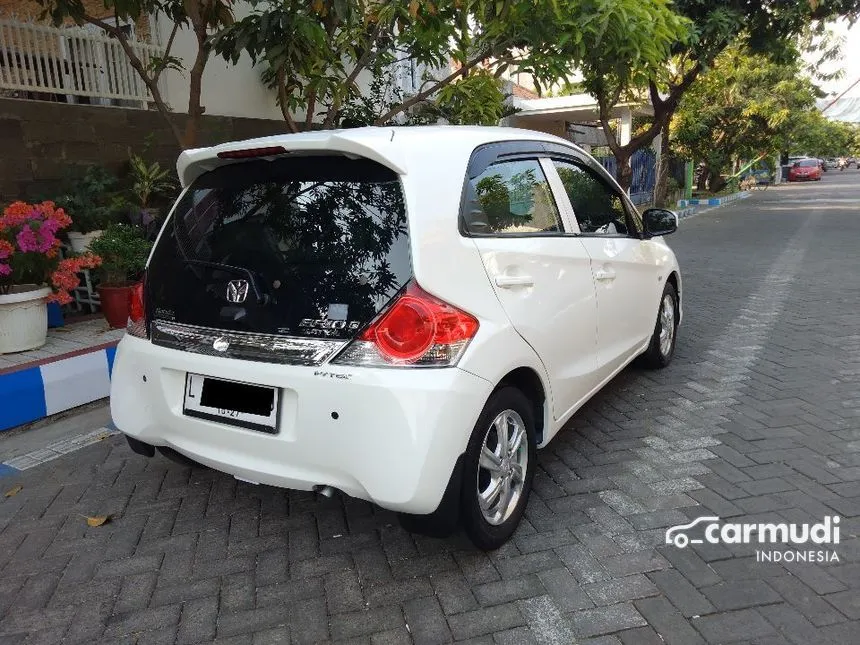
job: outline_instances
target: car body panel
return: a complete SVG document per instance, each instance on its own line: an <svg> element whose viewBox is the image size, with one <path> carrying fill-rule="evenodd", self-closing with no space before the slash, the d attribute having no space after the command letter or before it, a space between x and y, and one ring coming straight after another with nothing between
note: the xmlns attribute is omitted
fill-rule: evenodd
<svg viewBox="0 0 860 645"><path fill-rule="evenodd" d="M458 228L464 178L473 152L486 144L516 143L561 150L596 168L600 165L568 141L550 135L511 128L461 127L419 127L411 128L375 128L275 136L182 152L176 166L184 187L207 170L241 161L218 158L219 152L278 146L297 154L337 153L371 159L399 173L406 205L413 278L426 292L476 317L480 327L454 368L377 368L332 365L308 366L265 363L179 351L126 335L115 357L110 406L116 426L129 436L151 445L170 447L191 458L245 480L305 490L326 485L397 511L426 514L435 510L481 410L494 388L512 371L526 367L537 375L545 393L543 446L583 403L648 346L664 284L670 273L680 274L675 257L662 239L577 237L567 199L555 194L569 236L534 238L469 238ZM182 414L186 372L280 388L279 434L270 435ZM501 289L493 282L495 272L522 271L539 280L541 289ZM596 283L592 273L609 263L619 275L612 287Z"/></svg>

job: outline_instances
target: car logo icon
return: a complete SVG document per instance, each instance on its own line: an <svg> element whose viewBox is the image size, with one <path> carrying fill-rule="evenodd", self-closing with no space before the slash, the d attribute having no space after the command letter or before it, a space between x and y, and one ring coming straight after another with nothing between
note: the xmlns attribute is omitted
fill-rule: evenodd
<svg viewBox="0 0 860 645"><path fill-rule="evenodd" d="M214 350L219 352L223 352L227 350L230 346L229 341L223 337L219 337L214 341L212 346Z"/></svg>
<svg viewBox="0 0 860 645"><path fill-rule="evenodd" d="M689 529L701 523L706 523L719 522L720 518L715 516L708 516L706 517L700 517L691 522L686 524L673 526L667 529L665 536L665 543L670 544L682 549L691 544L699 544L703 543L703 539L692 539L685 533L685 529Z"/></svg>
<svg viewBox="0 0 860 645"><path fill-rule="evenodd" d="M228 302L239 304L244 302L247 297L249 286L249 282L246 280L230 280L227 285L226 298Z"/></svg>

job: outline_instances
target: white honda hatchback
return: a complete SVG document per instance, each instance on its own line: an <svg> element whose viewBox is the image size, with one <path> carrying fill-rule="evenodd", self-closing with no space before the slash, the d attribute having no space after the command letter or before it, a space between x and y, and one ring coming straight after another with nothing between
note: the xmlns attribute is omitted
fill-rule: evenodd
<svg viewBox="0 0 860 645"><path fill-rule="evenodd" d="M112 418L135 452L152 457L156 448L170 457L208 466L249 482L331 494L336 490L401 513L405 527L433 534L448 533L460 522L477 547L496 549L512 535L524 512L536 466L536 449L546 445L580 406L637 356L652 367L664 367L672 358L681 310L681 279L675 256L662 238L678 228L674 212L652 208L640 214L604 168L585 152L561 138L521 129L437 126L329 131L272 137L183 152L177 164L183 192L162 229L148 263L145 280L133 295L128 329L115 358L111 395Z"/></svg>

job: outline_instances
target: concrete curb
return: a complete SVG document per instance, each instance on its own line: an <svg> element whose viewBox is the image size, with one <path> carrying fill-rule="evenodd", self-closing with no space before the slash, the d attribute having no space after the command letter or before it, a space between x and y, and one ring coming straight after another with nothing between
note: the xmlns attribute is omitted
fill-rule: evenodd
<svg viewBox="0 0 860 645"><path fill-rule="evenodd" d="M718 198L701 199L683 200L679 200L677 212L679 219L687 218L734 202L749 197L751 193L748 191L742 191L733 194Z"/></svg>
<svg viewBox="0 0 860 645"><path fill-rule="evenodd" d="M707 206L721 206L732 202L741 199L748 197L751 194L747 191L742 191L725 196L703 199L679 200L678 207L682 209L692 206L692 207Z"/></svg>
<svg viewBox="0 0 860 645"><path fill-rule="evenodd" d="M0 372L0 432L56 414L109 396L112 367L118 341L112 341L91 348L21 365Z"/></svg>

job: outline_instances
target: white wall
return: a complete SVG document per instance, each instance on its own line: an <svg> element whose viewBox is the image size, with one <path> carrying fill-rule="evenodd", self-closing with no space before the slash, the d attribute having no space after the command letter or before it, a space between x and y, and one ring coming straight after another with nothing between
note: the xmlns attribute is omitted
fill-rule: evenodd
<svg viewBox="0 0 860 645"><path fill-rule="evenodd" d="M215 115L283 120L276 102L275 93L267 89L260 79L260 69L253 67L249 56L243 53L235 67L219 56L211 55L206 66L202 83L202 104L207 115ZM162 82L164 98L173 111L187 113L189 96L189 80L187 70L184 74L171 70L165 70ZM171 53L181 59L186 70L192 66L197 49L196 39L191 29L180 29L175 38ZM173 24L162 16L154 21L158 44L166 44ZM240 19L250 13L251 6L240 1L234 7L235 18Z"/></svg>

